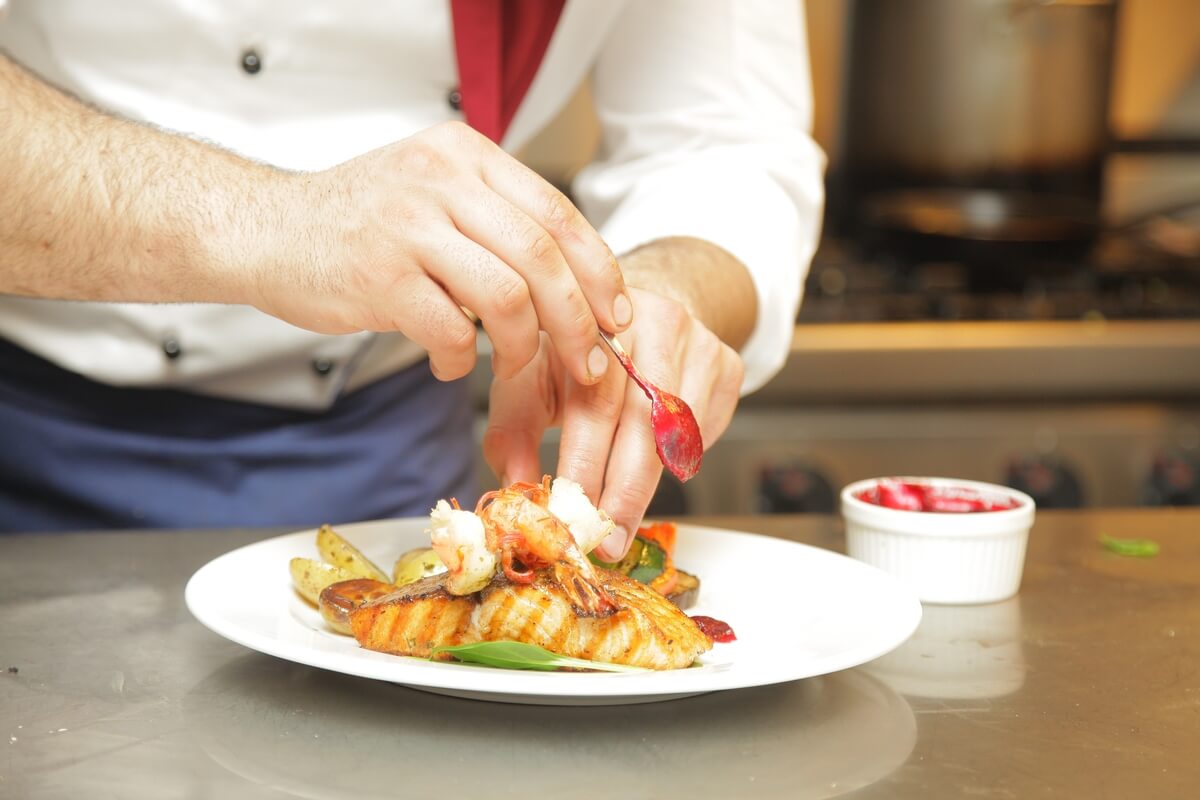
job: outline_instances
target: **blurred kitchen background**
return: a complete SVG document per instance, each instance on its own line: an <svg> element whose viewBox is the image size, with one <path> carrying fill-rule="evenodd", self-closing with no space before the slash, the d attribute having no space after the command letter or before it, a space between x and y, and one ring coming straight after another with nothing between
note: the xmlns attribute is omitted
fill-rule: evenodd
<svg viewBox="0 0 1200 800"><path fill-rule="evenodd" d="M1200 505L1200 4L1193 0L810 0L806 8L816 110L814 134L828 155L826 234L811 269L788 364L766 388L745 399L729 432L706 456L700 475L684 487L665 478L652 513L831 512L842 484L877 475L949 475L1004 483L1030 492L1042 507ZM597 143L586 85L575 100L524 154L526 161L564 189ZM547 441L545 457L552 468L556 442Z"/></svg>

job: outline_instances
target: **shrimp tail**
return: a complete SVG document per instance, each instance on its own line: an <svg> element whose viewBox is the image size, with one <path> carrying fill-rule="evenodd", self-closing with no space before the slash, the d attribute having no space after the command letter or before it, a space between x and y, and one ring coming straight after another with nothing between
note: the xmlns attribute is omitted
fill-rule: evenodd
<svg viewBox="0 0 1200 800"><path fill-rule="evenodd" d="M528 584L532 583L535 577L535 570L527 566L523 571L516 568L513 549L505 548L502 552L501 564L505 575L511 582L519 584Z"/></svg>
<svg viewBox="0 0 1200 800"><path fill-rule="evenodd" d="M554 580L562 587L575 611L580 617L609 617L618 610L618 606L607 590L596 581L592 580L573 564L564 559L553 564Z"/></svg>

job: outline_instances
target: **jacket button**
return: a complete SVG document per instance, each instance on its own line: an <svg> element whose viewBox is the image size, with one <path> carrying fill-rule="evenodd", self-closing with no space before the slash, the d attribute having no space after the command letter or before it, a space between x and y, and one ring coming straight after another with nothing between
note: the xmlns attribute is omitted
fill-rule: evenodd
<svg viewBox="0 0 1200 800"><path fill-rule="evenodd" d="M258 74L263 66L259 55L254 49L250 49L243 52L241 59L241 66L244 72L250 75Z"/></svg>
<svg viewBox="0 0 1200 800"><path fill-rule="evenodd" d="M321 377L325 377L331 373L334 366L334 362L326 358L317 358L312 361L311 365L314 373Z"/></svg>
<svg viewBox="0 0 1200 800"><path fill-rule="evenodd" d="M448 92L446 99L447 103L452 110L457 111L461 111L462 107L462 95L460 89L456 87Z"/></svg>
<svg viewBox="0 0 1200 800"><path fill-rule="evenodd" d="M179 342L173 338L169 338L162 341L161 348L164 354L168 359L173 360L178 359L182 354L182 349Z"/></svg>

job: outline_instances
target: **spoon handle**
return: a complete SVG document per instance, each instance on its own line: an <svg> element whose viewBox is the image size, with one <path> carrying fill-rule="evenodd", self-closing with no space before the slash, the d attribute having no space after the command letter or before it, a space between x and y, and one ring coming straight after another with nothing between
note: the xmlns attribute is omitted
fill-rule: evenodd
<svg viewBox="0 0 1200 800"><path fill-rule="evenodd" d="M612 335L603 330L599 330L600 337L608 346L626 371L653 402L655 398L655 391L633 363L631 358L617 339Z"/></svg>

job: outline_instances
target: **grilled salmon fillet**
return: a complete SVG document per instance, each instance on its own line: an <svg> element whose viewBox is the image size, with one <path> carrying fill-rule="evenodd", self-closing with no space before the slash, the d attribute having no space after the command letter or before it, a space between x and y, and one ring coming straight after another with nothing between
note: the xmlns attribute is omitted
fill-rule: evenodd
<svg viewBox="0 0 1200 800"><path fill-rule="evenodd" d="M551 571L542 571L531 584L516 584L500 576L480 592L463 596L452 595L444 588L445 575L431 576L374 599L365 600L349 611L350 627L361 647L406 656L428 657L435 647L509 639L534 644L565 656L664 670L689 667L697 656L711 649L712 641L682 611L658 592L619 573L598 569L602 584L616 600L617 612L607 617L588 617L577 615L567 594L553 579ZM321 596L322 605L336 599L339 584L332 584Z"/></svg>

